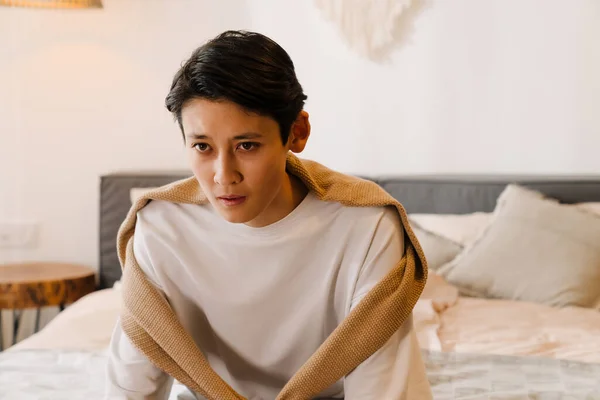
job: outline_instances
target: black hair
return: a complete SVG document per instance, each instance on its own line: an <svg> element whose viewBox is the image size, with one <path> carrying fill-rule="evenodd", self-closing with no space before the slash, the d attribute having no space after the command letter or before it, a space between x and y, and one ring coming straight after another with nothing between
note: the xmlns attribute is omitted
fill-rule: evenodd
<svg viewBox="0 0 600 400"><path fill-rule="evenodd" d="M182 110L186 102L194 98L202 98L214 101L227 100L237 104L248 111L273 118L278 124L282 141L286 143L293 123L302 109L307 98L296 76L294 65L288 53L274 41L259 33L244 31L226 31L196 49L175 75L170 90L165 101L166 108L173 114L178 123L185 140L181 117Z"/></svg>

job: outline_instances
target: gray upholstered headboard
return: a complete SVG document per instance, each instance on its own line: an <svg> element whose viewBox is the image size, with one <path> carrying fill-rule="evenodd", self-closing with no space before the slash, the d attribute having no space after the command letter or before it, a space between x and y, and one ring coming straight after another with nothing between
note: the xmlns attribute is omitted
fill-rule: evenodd
<svg viewBox="0 0 600 400"><path fill-rule="evenodd" d="M117 255L116 240L119 227L124 220L131 206L130 195L131 188L141 188L162 186L191 175L187 172L168 172L156 173L148 172L146 173L115 173L101 176L100 182L99 239L99 289L110 287L121 277L121 269Z"/></svg>
<svg viewBox="0 0 600 400"><path fill-rule="evenodd" d="M542 176L397 176L391 177L367 178L376 182L403 204L408 213L434 213L443 214L454 213L461 214L479 211L490 212L494 209L497 198L507 184L518 183L542 192L565 203L588 202L600 202L600 176L562 176L556 177ZM190 175L185 172L165 172L163 173L118 173L101 176L100 199L100 288L110 287L121 275L116 249L116 237L119 227L131 206L130 197L130 189L161 186Z"/></svg>

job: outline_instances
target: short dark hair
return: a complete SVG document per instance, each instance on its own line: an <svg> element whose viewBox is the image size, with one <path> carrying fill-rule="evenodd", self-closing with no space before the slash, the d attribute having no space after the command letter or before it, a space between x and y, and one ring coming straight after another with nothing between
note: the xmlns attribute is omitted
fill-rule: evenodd
<svg viewBox="0 0 600 400"><path fill-rule="evenodd" d="M186 102L194 98L202 98L214 101L227 100L237 104L248 111L273 118L278 124L282 141L286 143L293 123L302 109L307 98L296 76L294 64L286 51L274 41L260 33L244 31L226 31L196 49L175 75L170 90L165 101L166 108L172 113L178 122L185 140L181 117L182 110Z"/></svg>

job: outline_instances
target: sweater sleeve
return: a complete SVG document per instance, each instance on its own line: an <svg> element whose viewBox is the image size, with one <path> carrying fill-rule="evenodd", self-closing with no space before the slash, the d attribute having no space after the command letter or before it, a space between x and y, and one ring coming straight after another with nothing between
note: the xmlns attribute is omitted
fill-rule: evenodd
<svg viewBox="0 0 600 400"><path fill-rule="evenodd" d="M350 373L344 380L344 391L346 400L366 400L387 399L391 400L408 399L432 399L432 395L420 349L414 328L411 315L400 328L381 348ZM404 252L404 234L398 215L394 210L386 209L381 218L373 236L372 242L357 282L351 305L352 310L368 292L375 285L397 264Z"/></svg>
<svg viewBox="0 0 600 400"><path fill-rule="evenodd" d="M164 400L168 399L174 380L168 375L153 365L132 343L122 329L119 319L114 328L109 348L109 356L107 366L107 382L105 394L105 400ZM134 238L133 250L136 260L150 281L162 294L162 289L157 279L145 241L143 219L140 219Z"/></svg>

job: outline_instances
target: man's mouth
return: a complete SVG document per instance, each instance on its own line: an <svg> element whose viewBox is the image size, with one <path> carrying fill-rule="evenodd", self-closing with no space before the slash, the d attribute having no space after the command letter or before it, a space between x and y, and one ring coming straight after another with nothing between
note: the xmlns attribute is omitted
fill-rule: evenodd
<svg viewBox="0 0 600 400"><path fill-rule="evenodd" d="M220 204L222 204L228 207L236 206L241 204L246 201L246 196L232 195L228 195L224 196L220 196L216 198L222 203Z"/></svg>

